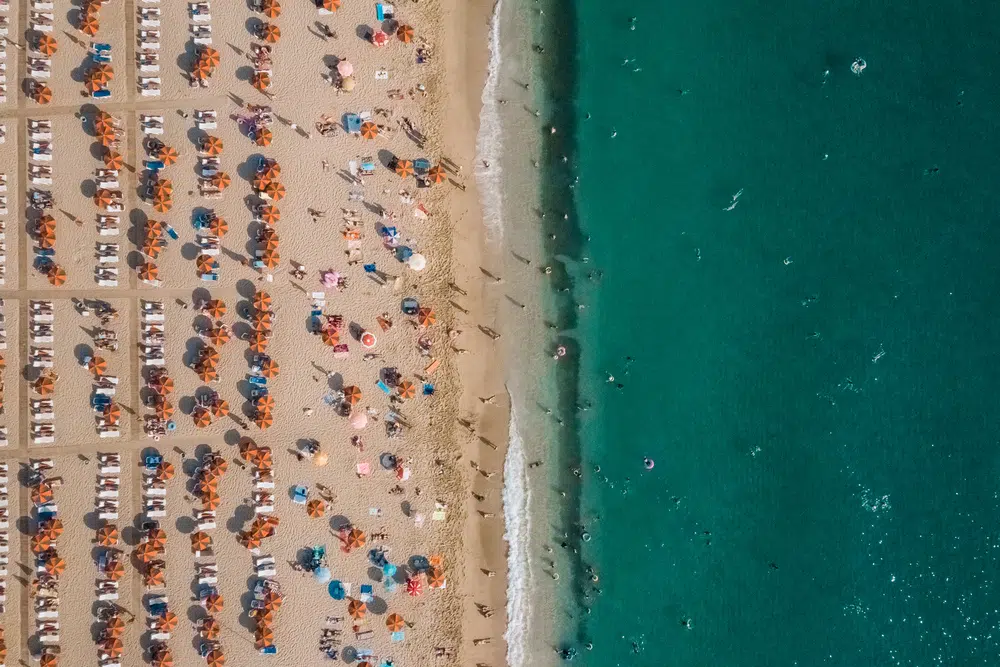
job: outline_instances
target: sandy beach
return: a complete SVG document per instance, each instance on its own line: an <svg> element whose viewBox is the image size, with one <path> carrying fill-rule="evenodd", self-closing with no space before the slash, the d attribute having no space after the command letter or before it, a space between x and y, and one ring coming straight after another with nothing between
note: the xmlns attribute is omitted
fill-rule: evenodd
<svg viewBox="0 0 1000 667"><path fill-rule="evenodd" d="M52 90L47 105L29 98L28 62L41 34L30 29L32 4L19 0L6 11L13 36L28 35L28 49L7 44L8 95L0 113L7 139L0 148L0 170L7 178L5 281L0 289L6 332L2 461L8 465L9 560L3 625L8 665L160 664L167 649L175 665L213 664L221 652L228 664L324 665L330 659L373 664L503 664L505 570L500 496L507 414L497 343L477 327L495 327L496 305L480 270L485 254L476 189L471 176L490 7L484 3L405 2L381 23L374 3L347 3L325 14L309 1L283 4L273 18L248 6L211 8L212 44L221 60L204 87L189 86L198 53L185 29L193 20L186 3L113 2L92 11L102 25L93 38L80 31L81 9L54 9L51 35L59 41L48 78L34 79ZM119 235L99 232L98 177L106 155L94 125L102 111L121 129L112 149L123 157ZM250 209L263 203L253 185L262 159L280 166L280 220L270 225L280 240L280 262L270 270L251 266L265 226ZM266 389L275 404L265 430L256 424L254 354L248 344L260 291L269 295L272 330L266 355L278 366ZM253 553L238 540L262 505L252 463L238 453L247 439L272 452L274 533ZM143 423L154 415L149 366L141 348L161 327L163 369L173 381L171 430L161 438L146 437ZM172 183L172 206L157 212L146 198L151 138L177 150L178 160L158 172ZM202 241L192 221L199 214L220 216L228 223L215 258L217 281L203 281L196 267ZM265 21L280 28L281 38L272 46L270 99L251 85L250 47ZM208 136L221 139L220 167L232 180L219 198L199 195L202 146ZM87 48L91 40L110 45L114 72L108 98L85 97L84 82L95 66ZM282 603L262 640L250 610L261 581L279 581ZM425 188L393 171L393 158L449 165L445 182ZM163 582L146 586L142 558L152 519L164 533ZM196 483L210 466L217 483L216 527L199 532L196 516L204 507ZM99 562L120 549L124 567L115 599L98 602ZM136 67L138 30L155 30L160 21L159 73ZM270 106L272 143L261 147L247 136L247 104ZM205 331L224 326L232 340L217 346L216 377L205 382L194 368L209 345ZM112 386L117 438L99 436L104 413L93 410L95 388ZM329 576L351 590L339 601L309 564L312 547L324 547ZM109 658L97 652L105 625L96 618L117 608L123 625ZM172 230L155 260L142 254L148 220L160 220ZM198 629L210 612L199 599L209 587L222 597L217 639ZM55 219L54 252L38 260L35 222L46 214ZM342 128L343 114L361 114L379 125L377 138L365 139ZM230 413L198 426L198 404L209 394L228 403ZM51 163L32 159L31 132L43 126L51 135ZM40 535L57 529L38 515L55 503L60 524L51 550L31 551ZM162 474L164 516L149 517L145 486ZM329 316L343 322L337 356L315 328ZM98 517L97 492L113 488L119 517ZM356 84L351 92L337 90L336 64L352 62ZM311 517L292 491L302 486L311 502L326 497L323 517ZM150 628L162 624L161 596L180 622L163 637ZM397 245L426 257L427 268L419 272L400 260ZM58 630L45 628L37 613L42 601L58 611ZM94 268L116 266L118 285L97 285ZM115 525L122 540L115 546L98 545L97 530ZM136 82L143 76L159 77L159 96L142 96ZM44 209L26 206L32 186L54 198ZM363 531L365 545L344 549L347 527ZM155 261L159 285L141 279L137 268ZM434 312L417 317L400 311L404 298ZM211 538L211 552L192 553L192 534ZM32 166L51 167L51 182L31 183ZM351 166L371 156L375 173L354 177ZM199 569L215 563L218 581L199 585ZM116 260L98 261L98 245L117 243ZM379 49L365 37L378 27L387 30L387 44ZM151 332L145 310L162 303L162 320ZM271 556L276 574L259 576L256 559ZM204 111L215 111L216 128L199 128L196 119ZM226 312L209 317L199 306L220 299ZM338 410L349 386L361 390L357 403ZM51 425L51 443L30 437L39 424ZM361 330L377 334L377 345L366 349L357 339ZM102 329L118 345L100 349L94 339ZM171 464L177 473L169 479L148 458ZM415 29L409 44L395 34L402 23ZM229 465L223 473L208 463L213 451ZM66 274L56 287L49 275L53 263ZM99 472L117 454L121 472ZM103 362L100 379L87 362L96 356ZM42 392L39 378L54 379L52 393ZM39 505L36 495L51 488L53 499ZM102 325L98 308L117 312ZM383 467L383 454L391 454L397 466ZM53 340L40 343L39 323ZM326 115L332 132L316 126ZM323 455L301 456L310 445ZM337 273L340 285L320 282Z"/></svg>

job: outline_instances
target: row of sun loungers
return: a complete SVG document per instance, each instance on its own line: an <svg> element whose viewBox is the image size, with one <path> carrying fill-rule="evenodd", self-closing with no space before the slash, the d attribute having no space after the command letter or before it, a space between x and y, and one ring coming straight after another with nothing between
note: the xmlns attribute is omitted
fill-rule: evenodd
<svg viewBox="0 0 1000 667"><path fill-rule="evenodd" d="M42 369L41 376L49 375L54 383L57 376L50 370L53 366L54 352L51 346L54 339L54 309L51 301L33 300L29 302L29 324L31 340L29 348L29 360L32 367ZM33 398L30 405L31 413L31 436L34 444L52 444L55 439L55 414L52 400L47 396L52 392L40 393L42 398Z"/></svg>
<svg viewBox="0 0 1000 667"><path fill-rule="evenodd" d="M161 95L160 62L160 37L161 11L156 2L150 2L146 1L137 8L139 25L138 48L136 54L136 65L138 72L138 88L142 96L157 96Z"/></svg>
<svg viewBox="0 0 1000 667"><path fill-rule="evenodd" d="M139 326L140 354L141 361L144 367L143 376L147 381L147 385L154 383L159 376L166 374L165 341L164 333L165 327L165 310L163 302L159 301L142 300L140 304L141 308L141 318ZM165 419L161 419L153 414L148 414L144 422L144 431L148 436L157 440L167 434L169 421Z"/></svg>
<svg viewBox="0 0 1000 667"><path fill-rule="evenodd" d="M5 613L6 599L6 581L10 556L9 551L9 532L10 523L8 485L8 462L0 462L0 614Z"/></svg>
<svg viewBox="0 0 1000 667"><path fill-rule="evenodd" d="M52 538L47 547L35 556L35 574L32 582L35 618L34 629L34 639L41 648L42 653L59 654L60 648L59 593L58 589L59 579L65 567L65 563L59 557L57 550L57 538ZM47 489L47 497L33 498L35 524L40 531L49 520L58 518L58 506L55 501L55 492L62 484L61 478L51 476L55 466L52 458L32 459L30 463L33 486ZM3 470L3 478L6 479L7 469Z"/></svg>

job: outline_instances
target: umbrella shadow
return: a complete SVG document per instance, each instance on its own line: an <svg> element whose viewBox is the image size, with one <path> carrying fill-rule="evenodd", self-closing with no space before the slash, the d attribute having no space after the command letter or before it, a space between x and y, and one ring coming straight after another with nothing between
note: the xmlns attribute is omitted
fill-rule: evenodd
<svg viewBox="0 0 1000 667"><path fill-rule="evenodd" d="M233 516L228 519L226 525L227 530L232 534L237 534L244 529L244 526L253 519L254 513L253 508L247 505L239 505L234 511Z"/></svg>
<svg viewBox="0 0 1000 667"><path fill-rule="evenodd" d="M194 396L184 396L179 398L177 405L177 410L183 414L188 415L192 414L196 406L196 402Z"/></svg>
<svg viewBox="0 0 1000 667"><path fill-rule="evenodd" d="M84 517L84 523L88 530L96 531L102 527L106 522L99 518L99 512L93 511L85 514Z"/></svg>
<svg viewBox="0 0 1000 667"><path fill-rule="evenodd" d="M393 169L395 164L398 159L397 156L390 151L385 149L381 149L377 151L378 160L386 169Z"/></svg>
<svg viewBox="0 0 1000 667"><path fill-rule="evenodd" d="M230 429L225 432L223 436L225 444L232 446L237 446L241 438L240 430L234 429Z"/></svg>
<svg viewBox="0 0 1000 667"><path fill-rule="evenodd" d="M244 279L237 281L236 287L237 293L242 297L246 299L252 299L256 292L256 288L253 282L249 280Z"/></svg>
<svg viewBox="0 0 1000 667"><path fill-rule="evenodd" d="M374 33L374 29L370 26L366 24L359 24L356 28L356 35L358 38L367 42L370 42Z"/></svg>
<svg viewBox="0 0 1000 667"><path fill-rule="evenodd" d="M248 33L255 38L259 36L261 30L265 23L262 19L252 16L245 20L245 27Z"/></svg>
<svg viewBox="0 0 1000 667"><path fill-rule="evenodd" d="M331 518L329 524L332 531L337 532L343 529L351 527L352 523L346 516L340 515L336 515Z"/></svg>
<svg viewBox="0 0 1000 667"><path fill-rule="evenodd" d="M196 524L193 518L188 516L180 516L175 523L176 530L183 534L189 534L193 533L196 527Z"/></svg>
<svg viewBox="0 0 1000 667"><path fill-rule="evenodd" d="M186 343L185 348L185 353L183 358L183 362L186 367L190 368L196 363L200 353L200 351L205 345L203 341L200 337L190 337Z"/></svg>
<svg viewBox="0 0 1000 667"><path fill-rule="evenodd" d="M382 581L384 577L384 574L381 568L373 566L368 568L367 573L369 579L377 583Z"/></svg>
<svg viewBox="0 0 1000 667"><path fill-rule="evenodd" d="M79 344L74 347L74 356L78 364L83 364L86 359L94 356L94 350L89 344Z"/></svg>
<svg viewBox="0 0 1000 667"><path fill-rule="evenodd" d="M253 75L254 71L252 67L248 66L241 66L236 69L235 74L237 80L244 82L249 82Z"/></svg>
<svg viewBox="0 0 1000 667"><path fill-rule="evenodd" d="M183 245L181 249L181 254L182 258L188 261L194 261L201 253L199 246L193 243L189 242Z"/></svg>
<svg viewBox="0 0 1000 667"><path fill-rule="evenodd" d="M341 391L344 387L344 379L340 372L336 372L328 375L328 386L331 390L336 391Z"/></svg>
<svg viewBox="0 0 1000 667"><path fill-rule="evenodd" d="M375 615L381 615L385 614L388 608L387 601L375 595L372 600L367 605L368 611Z"/></svg>
<svg viewBox="0 0 1000 667"><path fill-rule="evenodd" d="M260 153L255 153L248 156L246 160L237 166L237 175L241 178L252 183L257 173L257 168L261 161L265 159L264 155Z"/></svg>

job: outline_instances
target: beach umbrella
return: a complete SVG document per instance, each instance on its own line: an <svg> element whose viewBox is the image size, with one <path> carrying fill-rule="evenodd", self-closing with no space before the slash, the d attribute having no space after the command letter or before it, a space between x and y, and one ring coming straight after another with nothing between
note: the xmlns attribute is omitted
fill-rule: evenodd
<svg viewBox="0 0 1000 667"><path fill-rule="evenodd" d="M54 235L39 236L38 243L39 247L44 249L53 248L56 240Z"/></svg>
<svg viewBox="0 0 1000 667"><path fill-rule="evenodd" d="M368 419L367 414L363 411L358 411L351 414L349 421L352 427L357 430L364 429L367 425Z"/></svg>
<svg viewBox="0 0 1000 667"><path fill-rule="evenodd" d="M194 423L197 428L204 428L211 424L211 415L208 409L204 407L199 407L193 412Z"/></svg>
<svg viewBox="0 0 1000 667"><path fill-rule="evenodd" d="M346 545L349 550L356 548L360 548L364 546L366 542L366 536L364 532L356 528L351 528L346 537L345 542Z"/></svg>
<svg viewBox="0 0 1000 667"><path fill-rule="evenodd" d="M203 605L209 613L217 613L222 611L224 606L224 600L221 594L214 592L208 595L203 601Z"/></svg>
<svg viewBox="0 0 1000 667"><path fill-rule="evenodd" d="M46 56L52 56L58 49L58 43L55 37L43 34L37 38L34 44L34 50Z"/></svg>
<svg viewBox="0 0 1000 667"><path fill-rule="evenodd" d="M32 487L31 496L32 502L36 505L41 505L51 502L54 496L52 487L47 482L40 482L40 483Z"/></svg>
<svg viewBox="0 0 1000 667"><path fill-rule="evenodd" d="M202 46L199 55L199 59L203 62L207 63L210 67L215 67L219 65L221 57L219 52L210 46Z"/></svg>
<svg viewBox="0 0 1000 667"><path fill-rule="evenodd" d="M155 655L152 662L153 667L174 667L174 660L171 652L169 648L164 648Z"/></svg>
<svg viewBox="0 0 1000 667"><path fill-rule="evenodd" d="M108 131L114 132L118 124L118 120L106 111L99 111L94 118L94 127L95 133L100 133Z"/></svg>
<svg viewBox="0 0 1000 667"><path fill-rule="evenodd" d="M101 357L96 356L89 359L87 366L89 370L96 376L102 376L107 370L107 362Z"/></svg>
<svg viewBox="0 0 1000 667"><path fill-rule="evenodd" d="M155 549L160 550L164 549L166 545L167 537L166 531L160 528L152 528L146 532L146 543Z"/></svg>
<svg viewBox="0 0 1000 667"><path fill-rule="evenodd" d="M269 18L276 18L280 15L281 11L280 3L276 0L265 0L262 4L262 12Z"/></svg>
<svg viewBox="0 0 1000 667"><path fill-rule="evenodd" d="M273 630L265 625L264 627L258 627L255 633L255 639L258 644L269 645L273 643L274 637Z"/></svg>
<svg viewBox="0 0 1000 667"><path fill-rule="evenodd" d="M92 77L100 77L105 83L114 79L114 69L109 63L98 63L89 70L89 75Z"/></svg>
<svg viewBox="0 0 1000 667"><path fill-rule="evenodd" d="M275 408L275 399L270 394L257 399L255 406L257 411L269 412Z"/></svg>
<svg viewBox="0 0 1000 667"><path fill-rule="evenodd" d="M272 180L262 174L257 174L254 178L252 185L255 190L259 192L263 191Z"/></svg>
<svg viewBox="0 0 1000 667"><path fill-rule="evenodd" d="M104 189L98 189L94 196L94 204L101 208L105 209L114 202L114 196L111 191Z"/></svg>
<svg viewBox="0 0 1000 667"><path fill-rule="evenodd" d="M191 546L192 552L204 551L211 546L212 541L209 535L203 531L197 531L191 535Z"/></svg>
<svg viewBox="0 0 1000 667"><path fill-rule="evenodd" d="M223 141L219 138L214 136L205 136L201 143L201 150L209 155L215 156L221 154L224 147Z"/></svg>
<svg viewBox="0 0 1000 667"><path fill-rule="evenodd" d="M94 93L103 89L107 85L107 81L101 81L99 77L91 76L88 75L84 82L86 91L90 93Z"/></svg>
<svg viewBox="0 0 1000 667"><path fill-rule="evenodd" d="M205 495L202 499L202 504L204 509L213 510L217 509L221 503L221 496L217 493L211 493Z"/></svg>
<svg viewBox="0 0 1000 667"><path fill-rule="evenodd" d="M260 447L257 451L252 460L255 466L262 468L269 468L272 466L273 458L271 450L269 447Z"/></svg>
<svg viewBox="0 0 1000 667"><path fill-rule="evenodd" d="M252 303L254 308L261 311L269 311L272 303L272 298L266 291L257 291L254 295Z"/></svg>
<svg viewBox="0 0 1000 667"><path fill-rule="evenodd" d="M351 617L355 619L361 619L365 617L367 609L366 604L360 600L351 598L348 607L348 612Z"/></svg>
<svg viewBox="0 0 1000 667"><path fill-rule="evenodd" d="M165 481L172 479L175 475L175 469L174 465L166 461L162 461L156 468L156 476L162 480ZM169 404L165 400L162 404L169 406ZM165 533L163 533L164 537L165 540Z"/></svg>
<svg viewBox="0 0 1000 667"><path fill-rule="evenodd" d="M395 171L403 178L414 175L413 162L409 160L396 160Z"/></svg>
<svg viewBox="0 0 1000 667"><path fill-rule="evenodd" d="M393 613L388 616L386 620L386 626L390 632L396 632L402 630L405 622L402 616L396 613Z"/></svg>
<svg viewBox="0 0 1000 667"><path fill-rule="evenodd" d="M252 323L256 331L260 331L265 329L269 330L273 323L273 317L270 312L264 311L257 311L252 318Z"/></svg>
<svg viewBox="0 0 1000 667"><path fill-rule="evenodd" d="M41 656L40 663L40 667L58 667L58 655L53 653L46 653Z"/></svg>
<svg viewBox="0 0 1000 667"><path fill-rule="evenodd" d="M336 66L338 74L342 77L347 77L353 75L354 68L352 64L348 60L344 59L339 61Z"/></svg>
<svg viewBox="0 0 1000 667"><path fill-rule="evenodd" d="M52 548L53 544L53 539L51 536L44 534L36 534L31 537L30 543L32 552L38 554L45 552Z"/></svg>
<svg viewBox="0 0 1000 667"><path fill-rule="evenodd" d="M307 502L306 509L308 516L312 518L317 518L321 517L325 514L326 504L322 499L314 499Z"/></svg>
<svg viewBox="0 0 1000 667"><path fill-rule="evenodd" d="M255 609L251 610L250 615L255 621L258 626L269 626L275 621L275 613L274 609L264 608L262 609Z"/></svg>
<svg viewBox="0 0 1000 667"><path fill-rule="evenodd" d="M276 611L280 609L282 605L283 599L282 595L278 592L272 589L266 592L264 598L264 604L266 609L272 609Z"/></svg>
<svg viewBox="0 0 1000 667"><path fill-rule="evenodd" d="M165 228L165 224L161 221L149 219L145 222L146 239L158 238L161 236Z"/></svg>
<svg viewBox="0 0 1000 667"><path fill-rule="evenodd" d="M214 345L221 346L228 342L231 338L228 328L224 326L214 327L209 331L208 336L209 341Z"/></svg>
<svg viewBox="0 0 1000 667"><path fill-rule="evenodd" d="M249 340L251 351L259 353L265 352L268 346L270 339L266 332L260 331L252 334Z"/></svg>
<svg viewBox="0 0 1000 667"><path fill-rule="evenodd" d="M362 398L362 393L359 387L352 385L343 388L344 400L352 406L358 404Z"/></svg>
<svg viewBox="0 0 1000 667"><path fill-rule="evenodd" d="M322 8L329 12L336 11L341 5L341 0L322 0Z"/></svg>
<svg viewBox="0 0 1000 667"><path fill-rule="evenodd" d="M336 346L339 342L340 337L338 331L333 329L328 329L323 331L322 336L322 340L325 345L330 346Z"/></svg>
<svg viewBox="0 0 1000 667"><path fill-rule="evenodd" d="M174 414L175 410L171 403L165 400L157 402L155 409L155 414L158 419L167 420Z"/></svg>
<svg viewBox="0 0 1000 667"><path fill-rule="evenodd" d="M226 659L224 653L219 649L213 649L207 654L206 660L208 667L224 667Z"/></svg>
<svg viewBox="0 0 1000 667"><path fill-rule="evenodd" d="M218 400L213 404L211 409L212 413L215 417L220 418L227 416L230 412L230 408L228 402L225 400Z"/></svg>
<svg viewBox="0 0 1000 667"><path fill-rule="evenodd" d="M174 612L166 611L160 618L158 622L158 629L168 632L172 632L177 629L179 622L179 618Z"/></svg>
<svg viewBox="0 0 1000 667"><path fill-rule="evenodd" d="M406 44L412 42L414 38L414 29L410 26L406 24L402 24L397 28L396 37Z"/></svg>
<svg viewBox="0 0 1000 667"><path fill-rule="evenodd" d="M110 638L101 643L101 648L109 657L114 658L121 657L123 650L123 644L121 640L117 638Z"/></svg>
<svg viewBox="0 0 1000 667"><path fill-rule="evenodd" d="M57 265L52 265L47 273L47 278L52 285L57 287L63 285L67 279L67 273L63 268Z"/></svg>
<svg viewBox="0 0 1000 667"><path fill-rule="evenodd" d="M54 392L54 388L55 382L52 377L44 375L35 380L33 387L34 391L43 397L46 397L50 395Z"/></svg>
<svg viewBox="0 0 1000 667"><path fill-rule="evenodd" d="M102 410L102 416L111 424L117 423L121 417L121 407L115 403L111 403Z"/></svg>
<svg viewBox="0 0 1000 667"><path fill-rule="evenodd" d="M258 447L255 441L251 438L247 437L242 437L239 443L239 448L240 456L246 461L250 461L256 454L258 450Z"/></svg>
<svg viewBox="0 0 1000 667"><path fill-rule="evenodd" d="M231 184L231 177L225 172L220 172L211 178L211 182L212 186L220 190L223 190Z"/></svg>
<svg viewBox="0 0 1000 667"><path fill-rule="evenodd" d="M163 242L158 238L147 239L142 248L142 253L152 259L156 259L163 250L165 246Z"/></svg>
<svg viewBox="0 0 1000 667"><path fill-rule="evenodd" d="M124 631L126 627L126 622L120 617L122 616L116 614L108 619L105 625L105 631L112 637L119 637Z"/></svg>
<svg viewBox="0 0 1000 667"><path fill-rule="evenodd" d="M362 138L369 139L373 139L378 136L378 127L374 122L366 121L361 126L360 130Z"/></svg>
<svg viewBox="0 0 1000 667"><path fill-rule="evenodd" d="M119 540L119 532L116 526L112 524L108 524L97 530L96 535L97 542L102 546L114 546L118 544Z"/></svg>
<svg viewBox="0 0 1000 667"><path fill-rule="evenodd" d="M199 631L205 639L212 640L217 639L221 634L221 627L218 621L213 617L209 616L202 619Z"/></svg>
<svg viewBox="0 0 1000 667"><path fill-rule="evenodd" d="M165 396L173 392L174 388L174 384L173 379L167 376L163 376L154 383L150 384L151 389L159 395L161 396Z"/></svg>
<svg viewBox="0 0 1000 667"><path fill-rule="evenodd" d="M66 562L63 558L56 556L52 556L45 561L44 569L49 574L57 577L64 573L66 568Z"/></svg>
<svg viewBox="0 0 1000 667"><path fill-rule="evenodd" d="M417 314L418 322L422 327L426 327L436 323L436 317L434 311L429 307L420 307Z"/></svg>
<svg viewBox="0 0 1000 667"><path fill-rule="evenodd" d="M350 92L353 91L356 85L356 82L353 76L345 76L341 81L340 85L340 89L346 92Z"/></svg>
<svg viewBox="0 0 1000 667"><path fill-rule="evenodd" d="M172 181L166 178L154 180L152 188L154 197L159 198L163 198L173 194L173 188Z"/></svg>
<svg viewBox="0 0 1000 667"><path fill-rule="evenodd" d="M438 184L443 182L447 179L447 175L444 169L441 165L436 165L428 171L427 176L432 183Z"/></svg>
<svg viewBox="0 0 1000 667"><path fill-rule="evenodd" d="M270 87L271 83L270 75L267 72L259 71L253 74L251 81L253 87L261 91L265 91Z"/></svg>
<svg viewBox="0 0 1000 667"><path fill-rule="evenodd" d="M96 137L105 148L109 148L118 141L118 132L112 127L106 127L106 128L98 130Z"/></svg>
<svg viewBox="0 0 1000 667"><path fill-rule="evenodd" d="M254 141L257 146L266 147L272 143L273 139L273 133L269 128L264 127L255 131Z"/></svg>
<svg viewBox="0 0 1000 667"><path fill-rule="evenodd" d="M281 37L281 32L278 26L270 23L264 23L260 29L259 33L259 37L268 43L277 43Z"/></svg>
<svg viewBox="0 0 1000 667"><path fill-rule="evenodd" d="M428 583L431 588L443 588L445 585L445 579L443 571L441 568L433 568L428 575Z"/></svg>
<svg viewBox="0 0 1000 667"><path fill-rule="evenodd" d="M217 260L213 256L207 255L199 255L196 259L196 271L200 274L206 274L213 271L219 267Z"/></svg>
<svg viewBox="0 0 1000 667"><path fill-rule="evenodd" d="M268 183L264 189L264 193L273 200L279 201L285 197L287 192L285 186L279 182L271 181L273 182Z"/></svg>
<svg viewBox="0 0 1000 667"><path fill-rule="evenodd" d="M43 235L54 235L56 230L56 220L50 215L43 215L37 222L35 226L36 234Z"/></svg>
<svg viewBox="0 0 1000 667"><path fill-rule="evenodd" d="M168 197L154 199L153 208L156 212L163 213L170 211L173 205L172 199Z"/></svg>
<svg viewBox="0 0 1000 667"><path fill-rule="evenodd" d="M100 24L96 16L91 15L84 18L80 26L80 31L89 36L95 36L100 28Z"/></svg>
<svg viewBox="0 0 1000 667"><path fill-rule="evenodd" d="M265 411L263 412L258 412L255 418L255 423L261 430L265 430L273 425L273 417L269 411Z"/></svg>
<svg viewBox="0 0 1000 667"><path fill-rule="evenodd" d="M141 280L149 282L157 280L159 270L156 264L149 262L139 265L138 275Z"/></svg>
<svg viewBox="0 0 1000 667"><path fill-rule="evenodd" d="M149 588L161 587L165 585L165 575L163 569L156 567L152 567L144 574L144 585Z"/></svg>
<svg viewBox="0 0 1000 667"><path fill-rule="evenodd" d="M215 369L220 360L220 353L213 347L207 346L202 348L201 347L199 361L202 366L209 366Z"/></svg>
<svg viewBox="0 0 1000 667"><path fill-rule="evenodd" d="M257 549L262 545L262 541L259 536L251 535L245 535L241 537L241 543L249 550Z"/></svg>
<svg viewBox="0 0 1000 667"><path fill-rule="evenodd" d="M279 373L280 369L279 365L272 359L269 358L261 364L261 374L265 377L269 379L276 377Z"/></svg>
<svg viewBox="0 0 1000 667"><path fill-rule="evenodd" d="M220 299L212 299L207 301L202 308L203 313L214 319L218 319L225 315L227 311L226 305L224 301Z"/></svg>
<svg viewBox="0 0 1000 667"><path fill-rule="evenodd" d="M419 253L414 253L406 261L408 267L417 272L422 271L426 266L426 260L425 256Z"/></svg>
<svg viewBox="0 0 1000 667"><path fill-rule="evenodd" d="M371 39L373 44L377 47L384 47L388 43L389 37L384 31L380 30L376 30L373 34Z"/></svg>
<svg viewBox="0 0 1000 667"><path fill-rule="evenodd" d="M179 155L177 150L173 147L164 145L157 152L157 157L163 162L165 166L169 166L177 162Z"/></svg>
<svg viewBox="0 0 1000 667"><path fill-rule="evenodd" d="M409 578L406 583L406 591L408 595L412 597L416 597L422 594L422 584L419 578Z"/></svg>
<svg viewBox="0 0 1000 667"><path fill-rule="evenodd" d="M207 63L201 62L197 62L191 73L193 78L200 80L204 80L210 78L212 73L212 68Z"/></svg>

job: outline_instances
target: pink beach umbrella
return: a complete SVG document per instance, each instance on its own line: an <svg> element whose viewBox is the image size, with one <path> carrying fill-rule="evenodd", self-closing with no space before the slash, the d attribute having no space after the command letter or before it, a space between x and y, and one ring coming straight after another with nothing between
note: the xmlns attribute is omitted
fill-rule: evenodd
<svg viewBox="0 0 1000 667"><path fill-rule="evenodd" d="M342 77L347 77L353 75L353 65L349 61L345 60L340 60L337 65L337 70L338 74Z"/></svg>
<svg viewBox="0 0 1000 667"><path fill-rule="evenodd" d="M323 286L329 288L337 287L336 286L340 277L339 272L326 270L322 272L320 281Z"/></svg>

